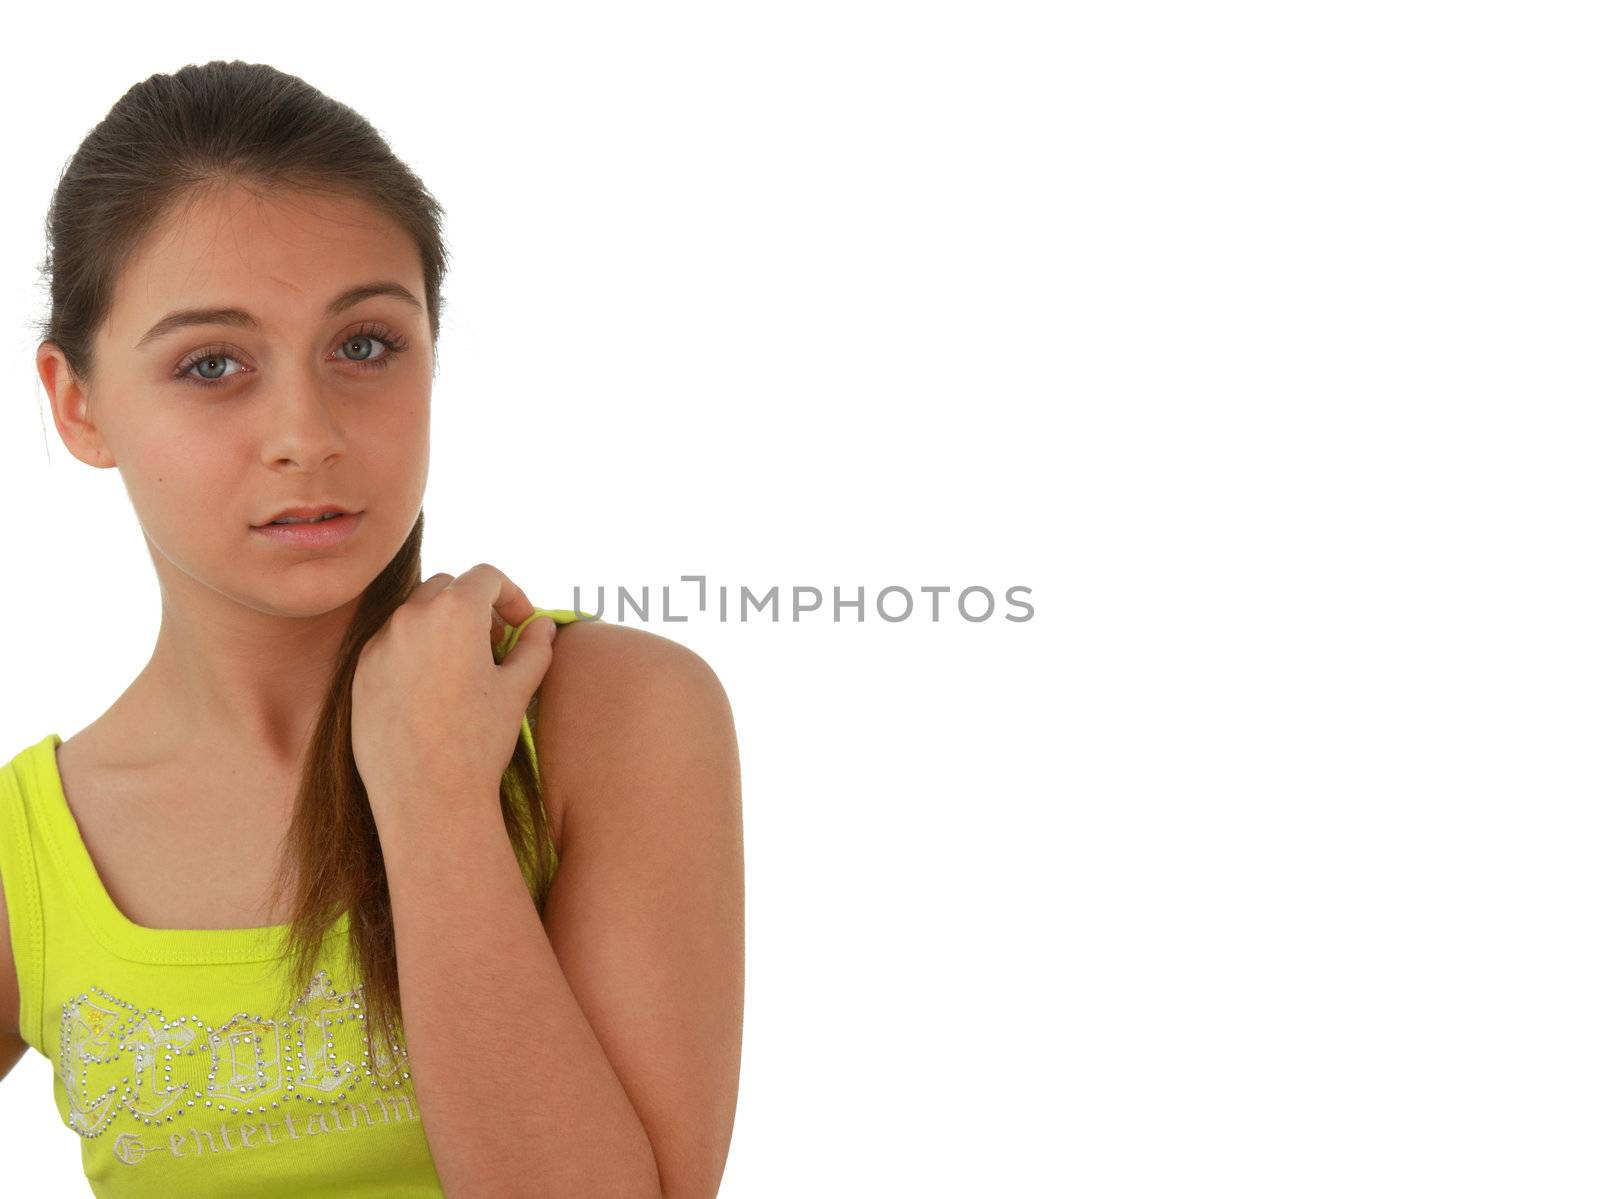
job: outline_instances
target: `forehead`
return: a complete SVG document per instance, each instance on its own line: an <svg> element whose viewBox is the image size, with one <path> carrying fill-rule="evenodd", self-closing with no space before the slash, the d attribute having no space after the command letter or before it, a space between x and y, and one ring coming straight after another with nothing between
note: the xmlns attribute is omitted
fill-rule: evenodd
<svg viewBox="0 0 1600 1199"><path fill-rule="evenodd" d="M104 332L115 341L139 336L150 323L172 308L233 305L255 312L268 330L321 319L327 299L351 285L373 278L394 278L422 294L420 259L415 243L400 225L364 200L298 191L261 191L234 185L197 192L175 204L142 243L116 282Z"/></svg>

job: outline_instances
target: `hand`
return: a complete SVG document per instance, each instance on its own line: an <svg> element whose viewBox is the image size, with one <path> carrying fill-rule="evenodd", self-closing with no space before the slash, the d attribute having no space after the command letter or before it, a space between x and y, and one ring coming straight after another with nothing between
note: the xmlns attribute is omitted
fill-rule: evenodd
<svg viewBox="0 0 1600 1199"><path fill-rule="evenodd" d="M533 621L499 664L494 655L508 624L521 625L535 610L522 591L495 567L480 563L458 578L441 572L420 583L361 649L353 682L351 731L354 757L380 830L398 814L449 817L443 796L495 794L518 743L523 716L550 664L555 623L546 616Z"/></svg>

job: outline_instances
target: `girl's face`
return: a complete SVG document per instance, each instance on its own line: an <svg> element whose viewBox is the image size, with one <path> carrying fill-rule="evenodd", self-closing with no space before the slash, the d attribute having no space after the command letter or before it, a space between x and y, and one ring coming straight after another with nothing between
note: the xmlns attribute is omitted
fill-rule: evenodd
<svg viewBox="0 0 1600 1199"><path fill-rule="evenodd" d="M196 582L260 612L291 616L319 615L353 601L398 551L418 517L427 476L433 355L418 248L401 227L363 201L297 192L254 193L237 186L197 194L177 207L149 237L118 280L110 313L96 336L92 384L80 389L52 347L41 348L39 363L60 433L74 456L92 465L119 468L166 592ZM255 531L285 508L309 504L362 513L350 536L317 549L290 545Z"/></svg>

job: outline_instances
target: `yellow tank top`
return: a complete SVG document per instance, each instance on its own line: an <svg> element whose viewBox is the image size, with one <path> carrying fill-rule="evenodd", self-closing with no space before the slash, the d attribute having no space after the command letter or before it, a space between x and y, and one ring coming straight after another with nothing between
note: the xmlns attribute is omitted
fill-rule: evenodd
<svg viewBox="0 0 1600 1199"><path fill-rule="evenodd" d="M443 1195L424 1134L403 1046L384 1036L365 1037L360 982L349 953L348 912L341 915L325 943L312 984L285 1005L287 925L239 929L156 929L134 924L119 912L98 875L63 791L55 752L62 739L52 732L0 767L0 869L20 990L21 1037L54 1065L54 1098L61 1119L81 1140L83 1166L93 1195L118 1199L181 1195L333 1197ZM494 660L507 654L532 618L505 630ZM571 610L535 609L562 624L590 615ZM182 872L182 861L156 861L148 868ZM532 729L525 718L521 736L532 753Z"/></svg>

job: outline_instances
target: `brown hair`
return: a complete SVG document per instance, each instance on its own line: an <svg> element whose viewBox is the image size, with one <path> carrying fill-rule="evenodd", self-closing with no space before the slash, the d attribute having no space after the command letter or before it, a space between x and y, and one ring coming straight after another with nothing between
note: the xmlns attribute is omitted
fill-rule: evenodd
<svg viewBox="0 0 1600 1199"><path fill-rule="evenodd" d="M76 377L87 383L93 372L93 338L108 314L116 280L142 242L164 217L206 193L229 185L357 197L391 217L414 238L421 261L430 331L437 348L442 279L448 265L438 202L366 119L304 81L266 65L217 60L150 77L130 88L82 141L61 176L49 207L43 272L50 280L50 311L37 329L43 340L58 346ZM351 743L352 683L360 651L420 582L423 518L421 513L400 551L365 589L341 646L307 751L273 899L286 891L290 861L298 867L290 927L288 994L309 986L324 934L348 911L351 951L362 978L367 1035L383 1028L396 1046L403 1035L395 942L384 858ZM531 754L521 738L500 786L503 819L537 909L541 914L554 871L554 848Z"/></svg>

